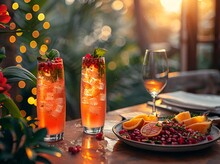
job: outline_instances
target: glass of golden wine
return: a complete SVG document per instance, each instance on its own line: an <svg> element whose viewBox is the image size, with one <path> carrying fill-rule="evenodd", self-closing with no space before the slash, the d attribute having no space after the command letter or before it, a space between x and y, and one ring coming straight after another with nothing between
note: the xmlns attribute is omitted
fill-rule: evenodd
<svg viewBox="0 0 220 164"><path fill-rule="evenodd" d="M156 96L164 89L167 83L168 76L169 70L167 58L166 51L165 49L159 49L157 50L146 50L144 58L142 74L143 75L144 85L148 93L152 96L153 100L152 114L157 116L157 113L155 105Z"/></svg>

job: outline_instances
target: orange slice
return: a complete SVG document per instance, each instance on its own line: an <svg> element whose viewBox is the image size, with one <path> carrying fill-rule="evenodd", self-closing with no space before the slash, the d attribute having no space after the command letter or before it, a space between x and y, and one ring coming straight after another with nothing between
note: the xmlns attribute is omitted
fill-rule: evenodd
<svg viewBox="0 0 220 164"><path fill-rule="evenodd" d="M191 125L195 123L198 123L207 121L207 116L205 115L201 115L203 116L197 116L184 120L183 123L187 126Z"/></svg>
<svg viewBox="0 0 220 164"><path fill-rule="evenodd" d="M151 122L157 122L158 120L158 118L154 115L141 114L136 116L135 115L134 119L137 118L143 118L145 122L145 124Z"/></svg>
<svg viewBox="0 0 220 164"><path fill-rule="evenodd" d="M189 111L185 111L187 112L182 112L176 115L174 118L178 123L181 123L185 120L191 118L191 115Z"/></svg>
<svg viewBox="0 0 220 164"><path fill-rule="evenodd" d="M140 131L143 136L151 138L149 137L153 137L159 135L162 129L162 125L158 122L149 122L149 123L144 125L141 129Z"/></svg>
<svg viewBox="0 0 220 164"><path fill-rule="evenodd" d="M128 130L132 130L137 128L140 129L143 125L144 124L144 120L141 118L134 118L128 121L124 122L123 123L122 125L124 129Z"/></svg>
<svg viewBox="0 0 220 164"><path fill-rule="evenodd" d="M204 134L207 134L211 128L212 122L210 121L204 121L206 122L195 123L191 125L190 125L186 127L195 131L197 131Z"/></svg>

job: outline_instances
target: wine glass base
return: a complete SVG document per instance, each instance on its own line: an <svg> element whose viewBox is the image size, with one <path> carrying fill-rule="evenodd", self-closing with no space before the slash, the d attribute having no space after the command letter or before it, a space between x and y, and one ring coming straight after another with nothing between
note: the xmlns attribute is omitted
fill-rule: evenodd
<svg viewBox="0 0 220 164"><path fill-rule="evenodd" d="M102 127L92 128L83 127L83 132L87 134L95 134L99 133L103 131L103 125Z"/></svg>
<svg viewBox="0 0 220 164"><path fill-rule="evenodd" d="M46 137L44 139L45 142L54 142L58 141L63 140L64 133L62 131L61 133L52 135L46 135Z"/></svg>

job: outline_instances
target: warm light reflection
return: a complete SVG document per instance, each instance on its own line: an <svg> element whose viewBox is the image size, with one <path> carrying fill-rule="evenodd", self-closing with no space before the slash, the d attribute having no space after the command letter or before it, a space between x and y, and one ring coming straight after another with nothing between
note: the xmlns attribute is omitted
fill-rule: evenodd
<svg viewBox="0 0 220 164"><path fill-rule="evenodd" d="M123 2L119 0L115 0L112 4L112 8L113 10L117 10L117 11L122 9L124 6Z"/></svg>
<svg viewBox="0 0 220 164"><path fill-rule="evenodd" d="M117 64L113 61L112 61L108 63L108 66L109 70L115 70L117 68Z"/></svg>
<svg viewBox="0 0 220 164"><path fill-rule="evenodd" d="M19 81L18 83L18 87L21 88L25 88L26 84L24 81Z"/></svg>
<svg viewBox="0 0 220 164"><path fill-rule="evenodd" d="M52 40L48 37L49 38L45 38L44 41L45 44L49 44L51 41Z"/></svg>
<svg viewBox="0 0 220 164"><path fill-rule="evenodd" d="M15 10L17 10L19 8L19 4L16 2L15 1L12 5L12 9Z"/></svg>
<svg viewBox="0 0 220 164"><path fill-rule="evenodd" d="M36 5L33 5L32 10L35 12L39 11L40 7L38 4L34 4Z"/></svg>
<svg viewBox="0 0 220 164"><path fill-rule="evenodd" d="M15 98L17 102L22 102L23 98L22 95L16 95L16 98Z"/></svg>
<svg viewBox="0 0 220 164"><path fill-rule="evenodd" d="M16 41L16 37L13 35L9 37L9 42L11 43L15 43Z"/></svg>
<svg viewBox="0 0 220 164"><path fill-rule="evenodd" d="M25 53L27 50L25 46L23 45L21 46L20 47L20 51L21 53Z"/></svg>
<svg viewBox="0 0 220 164"><path fill-rule="evenodd" d="M27 101L30 105L34 105L35 101L36 101L34 97L29 97Z"/></svg>
<svg viewBox="0 0 220 164"><path fill-rule="evenodd" d="M38 38L40 34L39 31L36 30L32 32L32 36L35 38Z"/></svg>
<svg viewBox="0 0 220 164"><path fill-rule="evenodd" d="M65 0L66 5L70 5L74 3L75 0Z"/></svg>
<svg viewBox="0 0 220 164"><path fill-rule="evenodd" d="M28 3L32 0L24 0L25 3Z"/></svg>
<svg viewBox="0 0 220 164"><path fill-rule="evenodd" d="M32 18L32 14L31 13L27 13L25 16L26 20L31 20Z"/></svg>
<svg viewBox="0 0 220 164"><path fill-rule="evenodd" d="M181 9L181 6L182 0L160 0L160 2L164 9L168 12L174 12L179 13Z"/></svg>
<svg viewBox="0 0 220 164"><path fill-rule="evenodd" d="M50 23L48 22L44 22L43 25L44 30L45 29L49 29L50 27Z"/></svg>
<svg viewBox="0 0 220 164"><path fill-rule="evenodd" d="M16 24L13 22L11 22L10 25L10 30L14 30L16 28Z"/></svg>
<svg viewBox="0 0 220 164"><path fill-rule="evenodd" d="M21 29L17 29L16 32L17 37L18 36L22 36L23 35L23 31L22 33Z"/></svg>
<svg viewBox="0 0 220 164"><path fill-rule="evenodd" d="M37 94L37 90L35 86L34 89L33 87L31 91L33 95L36 95Z"/></svg>
<svg viewBox="0 0 220 164"><path fill-rule="evenodd" d="M34 49L35 48L37 47L37 42L33 40L33 41L30 42L30 47Z"/></svg>
<svg viewBox="0 0 220 164"><path fill-rule="evenodd" d="M26 111L24 110L20 110L20 112L23 118L24 117L26 116Z"/></svg>
<svg viewBox="0 0 220 164"><path fill-rule="evenodd" d="M45 19L45 15L42 13L41 12L38 16L38 20L41 21L43 21Z"/></svg>
<svg viewBox="0 0 220 164"><path fill-rule="evenodd" d="M41 44L40 51L45 52L49 49L48 48L47 45L43 44L42 46Z"/></svg>
<svg viewBox="0 0 220 164"><path fill-rule="evenodd" d="M15 59L17 63L21 63L22 62L22 58L19 54L18 57L17 55Z"/></svg>

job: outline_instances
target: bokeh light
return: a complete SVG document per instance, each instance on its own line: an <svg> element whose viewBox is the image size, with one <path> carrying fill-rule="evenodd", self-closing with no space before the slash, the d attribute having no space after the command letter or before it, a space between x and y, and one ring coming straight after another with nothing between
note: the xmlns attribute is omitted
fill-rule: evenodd
<svg viewBox="0 0 220 164"><path fill-rule="evenodd" d="M16 32L17 37L18 36L22 36L23 32L22 33L21 29L17 29Z"/></svg>
<svg viewBox="0 0 220 164"><path fill-rule="evenodd" d="M32 36L35 38L38 38L40 34L39 31L36 30L32 32Z"/></svg>
<svg viewBox="0 0 220 164"><path fill-rule="evenodd" d="M25 53L27 50L25 46L23 45L20 46L20 51L21 53Z"/></svg>
<svg viewBox="0 0 220 164"><path fill-rule="evenodd" d="M119 0L115 0L112 4L112 9L117 11L122 9L124 6L123 2Z"/></svg>
<svg viewBox="0 0 220 164"><path fill-rule="evenodd" d="M49 44L51 41L50 37L48 37L44 39L44 43L47 44Z"/></svg>
<svg viewBox="0 0 220 164"><path fill-rule="evenodd" d="M15 96L17 97L15 98L17 102L22 102L23 98L22 95L19 94Z"/></svg>
<svg viewBox="0 0 220 164"><path fill-rule="evenodd" d="M27 102L32 105L34 105L36 100L35 99L35 98L31 96L31 97L28 98Z"/></svg>
<svg viewBox="0 0 220 164"><path fill-rule="evenodd" d="M24 110L20 110L20 112L23 118L24 117L26 116L26 111Z"/></svg>
<svg viewBox="0 0 220 164"><path fill-rule="evenodd" d="M30 47L34 49L35 48L37 47L37 42L33 40L30 42Z"/></svg>
<svg viewBox="0 0 220 164"><path fill-rule="evenodd" d="M19 4L16 2L15 1L12 5L12 9L15 10L17 10L19 8Z"/></svg>
<svg viewBox="0 0 220 164"><path fill-rule="evenodd" d="M49 29L50 27L50 23L48 22L44 22L43 25L44 30L45 29Z"/></svg>
<svg viewBox="0 0 220 164"><path fill-rule="evenodd" d="M37 93L37 88L35 86L34 89L33 87L31 91L33 95L36 95Z"/></svg>
<svg viewBox="0 0 220 164"><path fill-rule="evenodd" d="M19 81L18 83L18 87L21 88L25 88L26 84L24 81Z"/></svg>
<svg viewBox="0 0 220 164"><path fill-rule="evenodd" d="M35 12L39 11L40 7L38 4L34 4L36 5L33 5L32 10Z"/></svg>
<svg viewBox="0 0 220 164"><path fill-rule="evenodd" d="M13 22L11 22L9 26L10 26L10 30L14 30L16 28L16 24Z"/></svg>
<svg viewBox="0 0 220 164"><path fill-rule="evenodd" d="M33 16L32 15L31 13L27 13L25 16L26 20L31 20Z"/></svg>
<svg viewBox="0 0 220 164"><path fill-rule="evenodd" d="M24 0L25 3L28 3L32 0Z"/></svg>
<svg viewBox="0 0 220 164"><path fill-rule="evenodd" d="M17 63L21 63L22 62L22 58L19 54L18 57L17 55L15 59Z"/></svg>
<svg viewBox="0 0 220 164"><path fill-rule="evenodd" d="M182 0L160 0L160 2L164 9L168 12L176 12L176 13L180 12Z"/></svg>
<svg viewBox="0 0 220 164"><path fill-rule="evenodd" d="M38 20L41 21L43 21L45 19L45 15L42 13L41 12L38 16Z"/></svg>
<svg viewBox="0 0 220 164"><path fill-rule="evenodd" d="M41 44L40 51L45 52L49 49L48 48L47 45L43 44L42 46Z"/></svg>
<svg viewBox="0 0 220 164"><path fill-rule="evenodd" d="M117 68L117 64L113 61L109 62L108 66L109 70L115 70Z"/></svg>
<svg viewBox="0 0 220 164"><path fill-rule="evenodd" d="M16 41L16 37L13 35L9 37L9 42L11 43L15 43Z"/></svg>
<svg viewBox="0 0 220 164"><path fill-rule="evenodd" d="M70 5L74 3L75 0L65 0L66 5Z"/></svg>

